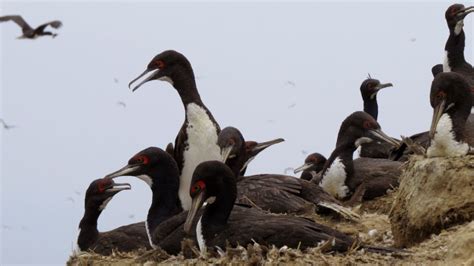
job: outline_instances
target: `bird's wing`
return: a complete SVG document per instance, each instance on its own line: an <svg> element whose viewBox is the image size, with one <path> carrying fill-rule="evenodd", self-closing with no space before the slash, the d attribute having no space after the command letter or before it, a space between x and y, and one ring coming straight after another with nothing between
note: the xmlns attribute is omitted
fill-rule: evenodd
<svg viewBox="0 0 474 266"><path fill-rule="evenodd" d="M17 24L24 30L32 30L31 26L20 16L18 15L9 15L11 16L6 16L0 17L0 22L4 22L12 20L13 21Z"/></svg>
<svg viewBox="0 0 474 266"><path fill-rule="evenodd" d="M43 24L39 26L35 29L35 32L40 32L44 31L44 29L48 26L50 26L57 29L58 28L62 26L62 22L58 20L53 21L49 22Z"/></svg>

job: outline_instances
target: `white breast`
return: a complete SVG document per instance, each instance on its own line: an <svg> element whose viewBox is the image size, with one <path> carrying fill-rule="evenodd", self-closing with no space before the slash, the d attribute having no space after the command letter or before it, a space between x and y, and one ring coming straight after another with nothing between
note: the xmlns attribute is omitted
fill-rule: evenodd
<svg viewBox="0 0 474 266"><path fill-rule="evenodd" d="M319 185L328 193L337 198L344 198L348 195L349 189L345 184L346 176L345 166L344 165L338 156L333 162L322 178Z"/></svg>
<svg viewBox="0 0 474 266"><path fill-rule="evenodd" d="M196 236L199 248L201 252L201 254L205 254L207 250L207 249L204 238L202 234L202 225L201 221L202 217L201 217L198 222L196 228Z"/></svg>
<svg viewBox="0 0 474 266"><path fill-rule="evenodd" d="M431 140L431 144L427 151L427 157L451 157L462 156L467 154L469 150L469 146L467 143L455 141L454 134L452 130L452 121L449 115L443 114L440 119L437 125L436 132L433 139Z"/></svg>
<svg viewBox="0 0 474 266"><path fill-rule="evenodd" d="M191 206L191 198L189 195L189 190L193 172L197 165L203 162L211 160L221 160L220 150L217 144L217 137L216 126L203 108L193 103L187 105L186 114L188 120L187 133L187 142L183 157L183 168L181 174L180 181L179 196L184 210L189 210Z"/></svg>

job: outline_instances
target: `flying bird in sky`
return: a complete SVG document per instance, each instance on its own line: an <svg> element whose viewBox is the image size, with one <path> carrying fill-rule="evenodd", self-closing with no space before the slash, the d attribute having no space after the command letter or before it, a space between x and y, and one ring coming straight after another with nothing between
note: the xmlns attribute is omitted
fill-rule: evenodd
<svg viewBox="0 0 474 266"><path fill-rule="evenodd" d="M118 105L124 108L126 108L126 103L122 101L118 101L117 104Z"/></svg>
<svg viewBox="0 0 474 266"><path fill-rule="evenodd" d="M53 38L57 36L57 33L54 33L49 31L45 31L46 27L50 26L56 29L62 26L62 22L58 20L51 21L43 24L33 29L21 16L17 15L11 15L9 16L4 16L0 17L0 22L3 22L12 21L19 25L22 29L23 35L18 37L18 39L35 39L40 36L44 36L49 35L53 37Z"/></svg>
<svg viewBox="0 0 474 266"><path fill-rule="evenodd" d="M10 125L6 123L3 119L0 119L0 123L2 123L4 129L8 130L17 127L14 125Z"/></svg>

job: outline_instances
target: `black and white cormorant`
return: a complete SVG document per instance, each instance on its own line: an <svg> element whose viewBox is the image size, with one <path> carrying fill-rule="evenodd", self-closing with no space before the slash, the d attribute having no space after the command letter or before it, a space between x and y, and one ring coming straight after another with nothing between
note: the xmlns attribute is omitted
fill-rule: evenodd
<svg viewBox="0 0 474 266"><path fill-rule="evenodd" d="M177 254L181 249L181 242L185 235L183 228L183 224L186 218L186 213L182 212L181 204L178 197L179 183L179 171L176 163L171 155L159 148L154 147L150 147L141 151L132 157L128 162L126 166L104 177L110 179L122 176L134 176L146 182L150 187L152 191L152 201L148 213L145 227L150 243L153 248L159 247L167 252L171 254Z"/></svg>
<svg viewBox="0 0 474 266"><path fill-rule="evenodd" d="M301 213L311 210L315 210L321 213L327 213L328 210L336 213L348 219L356 220L360 217L350 210L342 206L340 202L323 190L317 185L311 182L290 176L274 174L263 174L248 176L241 176L243 165L247 165L250 157L249 152L253 154L252 150L247 149L244 138L239 130L233 127L226 127L220 133L218 142L221 147L226 164L230 167L237 179L237 202L239 203L257 207L275 213ZM265 142L267 147L272 143L277 143L280 141L274 140L275 141Z"/></svg>
<svg viewBox="0 0 474 266"><path fill-rule="evenodd" d="M172 50L167 50L155 56L148 65L146 70L140 75L129 83L129 87L142 77L146 76L146 78L133 88L133 92L146 82L153 80L161 80L169 82L177 91L182 101L185 111L185 120L175 140L174 151L174 158L179 167L180 177L180 184L179 195L184 211L190 208L191 200L188 191L190 185L192 174L195 168L199 163L210 160L221 160L220 150L217 144L217 138L220 131L220 127L209 110L204 104L201 99L196 86L195 77L190 63L184 55Z"/></svg>
<svg viewBox="0 0 474 266"><path fill-rule="evenodd" d="M77 241L78 251L92 251L99 254L106 255L110 255L113 250L124 252L129 252L134 250L150 248L147 235L143 222L123 226L107 232L99 232L97 228L98 219L101 213L114 195L123 190L127 190L131 188L129 184L120 184L116 183L111 179L97 179L92 182L86 192L85 197L85 213L79 224L79 235Z"/></svg>
<svg viewBox="0 0 474 266"><path fill-rule="evenodd" d="M443 72L455 72L461 74L467 81L472 88L474 88L474 68L466 61L464 56L465 40L465 34L463 29L464 25L464 19L469 13L474 12L474 6L466 7L461 4L453 4L445 11L445 17L449 30L449 36L445 46L445 57L443 65ZM474 102L474 92L471 91L473 104Z"/></svg>
<svg viewBox="0 0 474 266"><path fill-rule="evenodd" d="M434 79L431 86L430 102L434 110L432 120L430 131L422 132L409 137L410 141L428 152L426 156L459 156L465 154L469 147L474 147L474 116L468 108L472 108L472 100L470 103L470 86L463 76L454 72L444 72L438 74ZM393 154L393 158L400 161L407 160L408 156L412 151L408 149L404 142L399 149Z"/></svg>
<svg viewBox="0 0 474 266"><path fill-rule="evenodd" d="M470 150L469 140L472 144L474 137L474 132L466 130L466 122L471 113L472 103L470 99L471 94L470 90L470 86L464 77L454 72L439 73L432 82L430 96L430 102L433 109L433 115L429 135L431 141L426 153L428 157L450 156L462 156L467 154Z"/></svg>
<svg viewBox="0 0 474 266"><path fill-rule="evenodd" d="M192 185L189 192L192 199L192 206L190 210L184 227L186 232L191 232L194 228L193 221L198 220L195 232L200 251L205 253L208 248L219 248L224 249L229 245L233 247L238 245L245 246L255 242L262 245L305 249L309 247L315 247L323 241L330 241L329 251L345 252L354 244L355 239L339 231L304 218L291 216L266 214L253 208L247 208L235 205L238 190L235 177L231 169L221 161L209 161L200 164L193 173ZM389 252L389 249L367 247L361 244L360 248L365 248L369 251L382 252ZM201 216L198 211L202 208L204 209Z"/></svg>
<svg viewBox="0 0 474 266"><path fill-rule="evenodd" d="M294 173L297 174L298 172L302 172L300 178L309 181L318 176L323 169L325 164L327 160L326 157L319 153L312 153L307 156L305 160L303 165L294 169Z"/></svg>
<svg viewBox="0 0 474 266"><path fill-rule="evenodd" d="M380 126L374 118L365 112L360 111L350 114L342 123L338 135L335 149L329 157L321 174L321 178L319 184L324 190L336 198L344 200L350 197L360 185L363 185L365 190L371 191L371 194L379 196L385 194L388 189L398 184L398 180L394 180L383 176L374 180L370 180L355 178L354 172L353 153L362 143L369 143L375 140L384 141L389 143L395 147L400 146L399 142L386 135L381 129Z"/></svg>
<svg viewBox="0 0 474 266"><path fill-rule="evenodd" d="M0 22L6 22L11 20L21 27L23 35L18 37L18 39L36 39L37 37L50 35L49 36L55 37L59 34L53 32L45 31L46 27L50 26L56 29L62 26L61 21L57 20L48 22L41 25L35 28L32 28L21 16L17 15L9 15L0 17Z"/></svg>

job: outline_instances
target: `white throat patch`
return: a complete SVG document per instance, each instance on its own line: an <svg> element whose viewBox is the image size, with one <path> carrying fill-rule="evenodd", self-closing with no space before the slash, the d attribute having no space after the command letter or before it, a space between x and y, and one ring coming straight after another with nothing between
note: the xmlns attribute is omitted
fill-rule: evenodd
<svg viewBox="0 0 474 266"><path fill-rule="evenodd" d="M186 148L183 155L183 167L180 178L179 196L184 210L190 210L192 200L189 194L192 176L195 168L201 163L206 161L215 160L222 161L222 157L220 151L217 141L218 136L216 130L216 126L208 115L205 109L194 103L189 103L186 108L186 115L188 120L187 131L188 135L187 137Z"/></svg>
<svg viewBox="0 0 474 266"><path fill-rule="evenodd" d="M153 182L151 177L147 175L143 174L144 175L140 175L136 177L142 180L146 183L147 183L147 185L151 187Z"/></svg>
<svg viewBox="0 0 474 266"><path fill-rule="evenodd" d="M464 25L463 20L461 20L456 23L454 31L455 35L459 35L460 34L462 30Z"/></svg>
<svg viewBox="0 0 474 266"><path fill-rule="evenodd" d="M341 160L338 156L332 163L322 178L319 185L328 193L335 197L340 199L346 197L349 192L349 188L345 185L346 175L345 167Z"/></svg>
<svg viewBox="0 0 474 266"><path fill-rule="evenodd" d="M170 77L166 76L162 76L164 77L160 77L158 80L164 81L170 83L172 86L174 83L173 81Z"/></svg>
<svg viewBox="0 0 474 266"><path fill-rule="evenodd" d="M455 140L454 136L452 121L448 114L443 114L440 119L437 125L436 132L432 140L430 145L427 150L427 157L457 157L466 155L469 151L469 145L463 142L459 142Z"/></svg>
<svg viewBox="0 0 474 266"><path fill-rule="evenodd" d="M99 206L99 210L101 211L104 210L109 202L111 201L112 197L112 196L108 198Z"/></svg>

